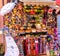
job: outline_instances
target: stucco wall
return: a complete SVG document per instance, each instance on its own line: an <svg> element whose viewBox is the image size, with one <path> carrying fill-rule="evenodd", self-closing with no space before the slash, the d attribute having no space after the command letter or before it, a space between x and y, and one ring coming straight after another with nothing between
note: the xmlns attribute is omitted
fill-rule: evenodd
<svg viewBox="0 0 60 56"><path fill-rule="evenodd" d="M0 29L4 28L3 27L3 18L0 14ZM3 43L3 33L2 35L0 31L0 43Z"/></svg>

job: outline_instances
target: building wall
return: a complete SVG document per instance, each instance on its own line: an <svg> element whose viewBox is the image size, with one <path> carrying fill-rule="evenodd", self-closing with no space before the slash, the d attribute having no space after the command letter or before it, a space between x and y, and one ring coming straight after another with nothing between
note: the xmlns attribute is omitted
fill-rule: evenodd
<svg viewBox="0 0 60 56"><path fill-rule="evenodd" d="M7 2L7 0L0 0L0 10ZM0 29L3 29L3 18L0 14ZM2 35L0 30L0 43L4 43L3 38L3 33Z"/></svg>
<svg viewBox="0 0 60 56"><path fill-rule="evenodd" d="M13 0L0 0L0 9L6 4L11 1Z"/></svg>
<svg viewBox="0 0 60 56"><path fill-rule="evenodd" d="M2 0L0 0L0 9L2 6Z"/></svg>

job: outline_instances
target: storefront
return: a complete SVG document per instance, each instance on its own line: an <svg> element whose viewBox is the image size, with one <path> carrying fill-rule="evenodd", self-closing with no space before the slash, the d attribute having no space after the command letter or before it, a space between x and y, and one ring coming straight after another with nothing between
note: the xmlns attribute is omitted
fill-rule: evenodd
<svg viewBox="0 0 60 56"><path fill-rule="evenodd" d="M51 5L56 6L56 3L54 2L49 3L51 2L36 2L32 1L34 2L27 2L21 3L21 2L16 4L16 5L10 12L5 14L2 18L1 16L1 20L2 22L0 28L3 28L3 25L5 29L6 28L4 32L5 36L7 52L6 51L5 56L11 55L11 56L15 55L16 56L20 55L18 56L24 56L28 55L26 56L30 55L32 56L39 55L44 55L42 54L49 56L49 55L53 56L58 54L58 50L60 50L58 45L57 26L57 22L56 15L58 13L55 13L57 11L53 9L56 9L52 7L51 6ZM3 37L2 39L1 37L2 41L0 42L3 42ZM53 10L54 12L55 14L53 14ZM4 26L3 24L4 21ZM14 3L14 0L13 1Z"/></svg>

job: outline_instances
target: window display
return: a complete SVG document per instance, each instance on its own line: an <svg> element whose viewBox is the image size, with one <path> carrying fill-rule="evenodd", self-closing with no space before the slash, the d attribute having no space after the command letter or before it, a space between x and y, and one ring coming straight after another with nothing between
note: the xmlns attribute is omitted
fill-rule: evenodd
<svg viewBox="0 0 60 56"><path fill-rule="evenodd" d="M19 52L19 56L25 56L28 55L26 56L30 55L33 56L38 55L42 55L43 54L49 56L50 55L51 56L58 55L55 53L60 53L58 52L59 48L58 40L57 31L57 26L56 15L55 14L52 14L56 12L57 11L53 12L54 8L53 10L50 6L45 5L47 6L34 5L30 4L32 5L23 5L23 3L19 3L21 2L17 3L13 9L8 13L3 16L4 18L4 28L8 27L8 32L5 30L4 29L5 33L4 31L5 36L9 33L10 34L12 39L14 39L14 44L15 43L17 44L13 46L10 47L13 48L14 48L15 47L16 51L18 50ZM11 41L10 43L12 44L13 42ZM16 46L17 45L17 50L16 47L15 46ZM53 17L54 15L55 15L55 17ZM6 40L8 38L7 36ZM8 47L10 45L9 43ZM7 41L6 43L8 43Z"/></svg>

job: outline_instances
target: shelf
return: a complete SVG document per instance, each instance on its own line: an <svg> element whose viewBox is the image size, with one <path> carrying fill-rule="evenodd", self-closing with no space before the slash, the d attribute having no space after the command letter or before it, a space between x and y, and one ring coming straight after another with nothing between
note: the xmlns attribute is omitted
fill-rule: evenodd
<svg viewBox="0 0 60 56"><path fill-rule="evenodd" d="M20 34L19 32L19 36L23 36L24 34L24 36L29 34L32 35L47 35L47 32L32 32L28 33L24 33Z"/></svg>

